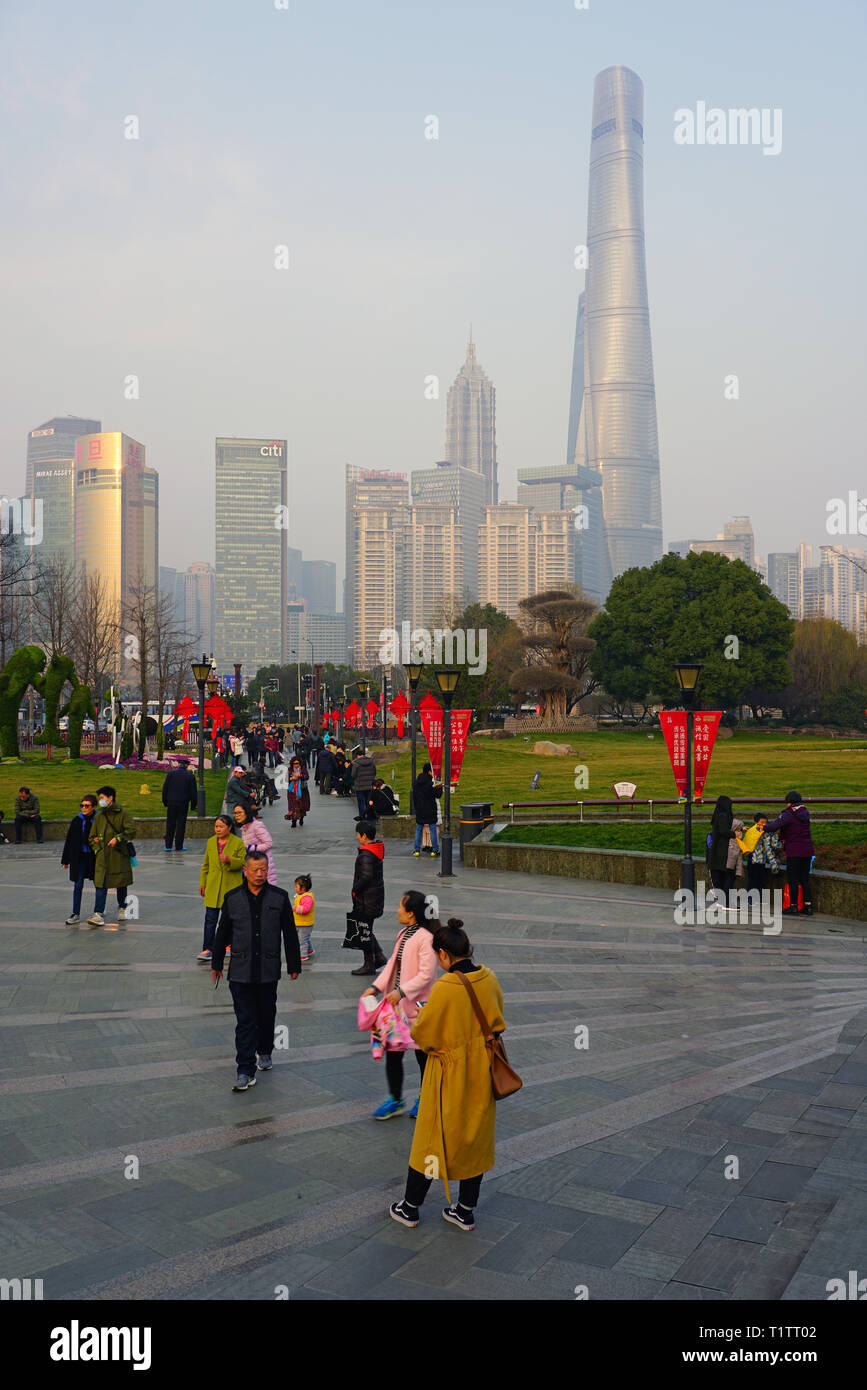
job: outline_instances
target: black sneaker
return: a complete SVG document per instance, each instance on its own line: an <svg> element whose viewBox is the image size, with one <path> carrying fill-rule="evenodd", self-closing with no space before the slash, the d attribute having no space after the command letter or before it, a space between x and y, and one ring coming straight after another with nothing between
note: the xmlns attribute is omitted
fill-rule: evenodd
<svg viewBox="0 0 867 1390"><path fill-rule="evenodd" d="M442 1214L443 1218L465 1231L474 1231L474 1213L457 1203L443 1209Z"/></svg>
<svg viewBox="0 0 867 1390"><path fill-rule="evenodd" d="M397 1203L392 1203L389 1208L389 1214L394 1221L409 1227L414 1228L419 1225L419 1217L418 1208L411 1207L404 1201Z"/></svg>
<svg viewBox="0 0 867 1390"><path fill-rule="evenodd" d="M270 1054L259 1054L257 1065L258 1070L265 1071L271 1070L273 1066L272 1059Z"/></svg>
<svg viewBox="0 0 867 1390"><path fill-rule="evenodd" d="M239 1071L236 1082L232 1089L236 1092L246 1091L250 1087L256 1085L256 1077Z"/></svg>

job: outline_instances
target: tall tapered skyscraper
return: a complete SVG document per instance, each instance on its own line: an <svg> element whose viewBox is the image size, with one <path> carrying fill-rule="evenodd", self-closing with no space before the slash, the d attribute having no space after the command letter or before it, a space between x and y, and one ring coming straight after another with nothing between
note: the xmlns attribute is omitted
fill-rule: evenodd
<svg viewBox="0 0 867 1390"><path fill-rule="evenodd" d="M445 458L448 462L481 474L485 480L485 505L495 504L498 499L496 445L495 389L477 361L471 330L466 353L466 359L448 393Z"/></svg>
<svg viewBox="0 0 867 1390"><path fill-rule="evenodd" d="M643 83L630 69L617 65L604 70L595 78L589 180L587 245L588 259L584 297L583 334L584 381L574 460L600 473L610 580L630 567L652 565L663 553L657 425L645 261L643 189ZM575 353L582 344L580 314Z"/></svg>

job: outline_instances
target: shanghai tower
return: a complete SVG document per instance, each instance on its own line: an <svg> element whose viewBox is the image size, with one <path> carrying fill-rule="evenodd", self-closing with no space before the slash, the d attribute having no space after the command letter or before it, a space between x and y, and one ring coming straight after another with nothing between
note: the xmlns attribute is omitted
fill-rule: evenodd
<svg viewBox="0 0 867 1390"><path fill-rule="evenodd" d="M632 567L651 565L663 555L657 423L645 264L643 189L643 83L630 69L617 65L600 72L595 79L589 178L587 247L588 259L584 298L584 378L574 462L600 473L610 580Z"/></svg>

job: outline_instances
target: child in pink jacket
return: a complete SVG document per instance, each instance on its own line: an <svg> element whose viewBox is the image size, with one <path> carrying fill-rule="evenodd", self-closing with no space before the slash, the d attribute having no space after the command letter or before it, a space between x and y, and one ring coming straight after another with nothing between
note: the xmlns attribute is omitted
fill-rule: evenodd
<svg viewBox="0 0 867 1390"><path fill-rule="evenodd" d="M413 890L404 894L398 910L398 920L401 927L392 954L374 984L365 994L384 992L389 1003L401 1011L410 1027L428 998L437 974L437 963L432 944L432 934L440 923L427 917L427 904L424 894ZM389 1050L384 1054L390 1095L373 1113L376 1120L386 1120L402 1113L406 1105L402 1099L403 1077L403 1052ZM410 1040L409 1046L415 1053L421 1075L425 1072L426 1055ZM419 1101L418 1097L410 1113L411 1118L417 1117Z"/></svg>

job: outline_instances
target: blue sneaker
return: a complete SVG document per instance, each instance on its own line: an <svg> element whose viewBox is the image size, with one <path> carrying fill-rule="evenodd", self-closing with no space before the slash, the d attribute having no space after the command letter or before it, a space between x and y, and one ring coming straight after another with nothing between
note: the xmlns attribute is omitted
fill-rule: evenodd
<svg viewBox="0 0 867 1390"><path fill-rule="evenodd" d="M398 1115L403 1113L406 1103L402 1100L396 1100L391 1096L373 1112L373 1117L377 1120L387 1120Z"/></svg>
<svg viewBox="0 0 867 1390"><path fill-rule="evenodd" d="M421 1096L417 1097L415 1102L409 1113L409 1118L416 1119L418 1115L419 1105L420 1101L420 1097Z"/></svg>

